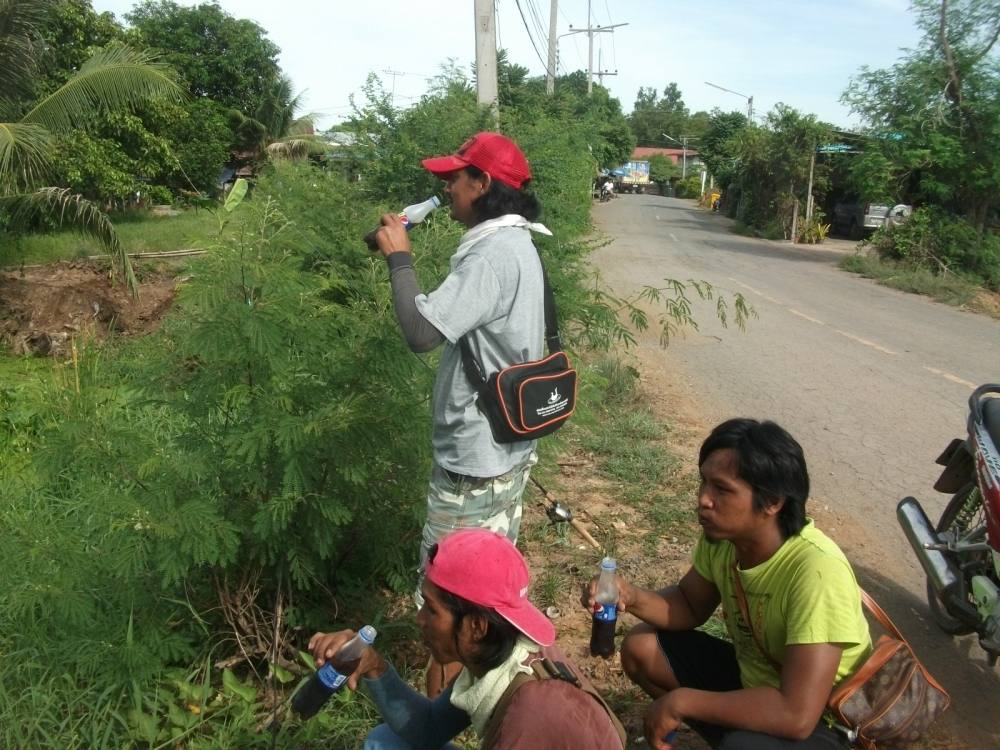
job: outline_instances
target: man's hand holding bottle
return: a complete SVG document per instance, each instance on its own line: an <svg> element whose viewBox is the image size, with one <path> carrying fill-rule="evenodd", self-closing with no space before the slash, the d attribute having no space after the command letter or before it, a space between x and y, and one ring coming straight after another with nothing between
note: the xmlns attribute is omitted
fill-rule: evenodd
<svg viewBox="0 0 1000 750"><path fill-rule="evenodd" d="M313 657L317 668L329 661L357 634L349 629L333 633L326 633L318 632L312 636L308 644L307 648ZM349 675L346 686L353 691L357 689L360 678L377 679L388 669L388 664L373 647L363 649L357 668Z"/></svg>

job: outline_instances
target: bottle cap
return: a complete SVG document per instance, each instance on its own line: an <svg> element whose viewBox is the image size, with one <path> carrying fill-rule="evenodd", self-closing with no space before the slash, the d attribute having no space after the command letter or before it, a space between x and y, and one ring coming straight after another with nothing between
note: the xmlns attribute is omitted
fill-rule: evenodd
<svg viewBox="0 0 1000 750"><path fill-rule="evenodd" d="M440 207L441 203L439 198L435 195L436 196L431 196L430 200L436 208Z"/></svg>
<svg viewBox="0 0 1000 750"><path fill-rule="evenodd" d="M370 625L363 626L358 634L363 641L368 645L371 645L375 640L377 633L376 629Z"/></svg>
<svg viewBox="0 0 1000 750"><path fill-rule="evenodd" d="M609 557L605 557L601 562L600 566L602 570L612 571L617 569L616 559Z"/></svg>

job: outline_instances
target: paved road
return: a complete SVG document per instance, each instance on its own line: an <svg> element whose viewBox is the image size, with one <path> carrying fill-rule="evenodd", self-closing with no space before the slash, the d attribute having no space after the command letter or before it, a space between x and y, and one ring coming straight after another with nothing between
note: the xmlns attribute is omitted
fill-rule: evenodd
<svg viewBox="0 0 1000 750"><path fill-rule="evenodd" d="M1000 701L1000 667L990 669L972 637L953 641L927 625L921 573L895 521L895 503L908 493L918 497L935 520L948 500L930 488L937 475L934 459L951 439L963 435L968 395L977 384L1000 381L1000 322L879 286L835 268L844 250L801 247L732 235L728 219L696 209L690 202L656 196L625 196L595 207L595 223L613 241L592 257L607 284L619 293L629 293L665 277L703 279L730 293L742 293L759 314L744 333L718 325L709 304L695 307L701 329L654 355L655 336L643 338L644 353L689 382L709 425L735 415L771 418L788 428L804 445L813 481L812 498L846 517L836 537L858 567L860 576L897 620L956 700L947 725L972 748L1000 747L1000 726L995 709Z"/></svg>

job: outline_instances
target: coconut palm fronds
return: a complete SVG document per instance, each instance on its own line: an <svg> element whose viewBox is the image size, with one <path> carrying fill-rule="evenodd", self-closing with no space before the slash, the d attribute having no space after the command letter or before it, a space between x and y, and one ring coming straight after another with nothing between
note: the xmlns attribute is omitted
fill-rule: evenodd
<svg viewBox="0 0 1000 750"><path fill-rule="evenodd" d="M0 122L0 197L29 189L43 179L49 164L51 149L51 138L48 131L38 125Z"/></svg>
<svg viewBox="0 0 1000 750"><path fill-rule="evenodd" d="M0 204L9 210L13 226L32 224L43 218L49 219L61 226L69 226L98 240L107 252L114 266L118 267L133 297L137 297L137 284L132 266L108 216L94 204L68 188L45 187L29 193L23 193L0 198Z"/></svg>
<svg viewBox="0 0 1000 750"><path fill-rule="evenodd" d="M168 65L157 62L151 53L116 45L98 51L60 88L39 102L22 118L22 122L40 125L54 132L63 131L85 124L94 113L103 109L131 109L157 96L163 96L174 99L182 98L183 92L172 69Z"/></svg>

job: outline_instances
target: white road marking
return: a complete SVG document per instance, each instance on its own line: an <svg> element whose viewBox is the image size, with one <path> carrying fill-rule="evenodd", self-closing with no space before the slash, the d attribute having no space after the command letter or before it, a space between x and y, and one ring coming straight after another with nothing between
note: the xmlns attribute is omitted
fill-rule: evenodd
<svg viewBox="0 0 1000 750"><path fill-rule="evenodd" d="M785 303L766 294L750 286L731 277L726 277L731 281L741 286L755 294L774 304L781 306L785 306Z"/></svg>
<svg viewBox="0 0 1000 750"><path fill-rule="evenodd" d="M973 390L977 387L975 384L947 372L925 365L924 369L954 383L966 386Z"/></svg>
<svg viewBox="0 0 1000 750"><path fill-rule="evenodd" d="M805 314L792 308L788 308L789 312L793 314L816 324L825 326L826 324L822 321Z"/></svg>
<svg viewBox="0 0 1000 750"><path fill-rule="evenodd" d="M726 277L731 281L768 301L784 308L794 315L807 320L815 324L827 327L827 324L820 320L812 317L790 307L785 303L770 296L732 277ZM896 356L898 353L873 342L838 329L832 328L835 332L851 340L881 352L888 355ZM945 374L941 375L962 383L967 382Z"/></svg>
<svg viewBox="0 0 1000 750"><path fill-rule="evenodd" d="M671 239L675 242L679 242L679 241L676 236L672 233L670 233L670 235Z"/></svg>
<svg viewBox="0 0 1000 750"><path fill-rule="evenodd" d="M896 355L897 353L868 340L840 330L838 329L833 329L837 333L847 338L877 350L890 355Z"/></svg>

